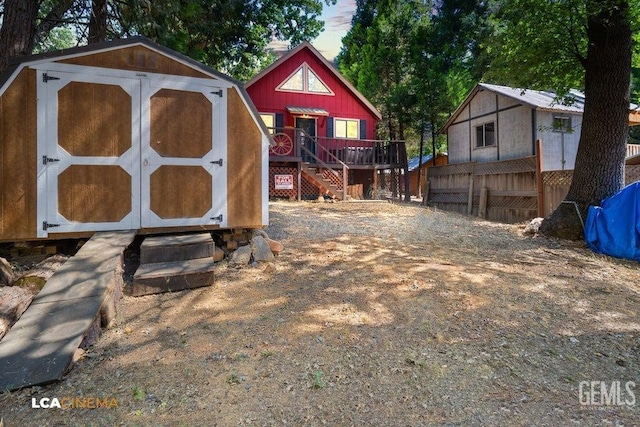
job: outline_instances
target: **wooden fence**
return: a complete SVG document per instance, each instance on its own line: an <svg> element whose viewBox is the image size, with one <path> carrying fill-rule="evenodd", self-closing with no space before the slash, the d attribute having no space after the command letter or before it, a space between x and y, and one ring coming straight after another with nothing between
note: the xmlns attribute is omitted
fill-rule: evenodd
<svg viewBox="0 0 640 427"><path fill-rule="evenodd" d="M486 163L473 162L433 167L429 168L427 190L425 196L427 204L444 210L479 216L490 220L508 223L526 221L538 216L548 216L564 199L570 186L573 170L540 172L540 164L536 156L524 158ZM625 180L627 184L640 180L640 165L627 165Z"/></svg>

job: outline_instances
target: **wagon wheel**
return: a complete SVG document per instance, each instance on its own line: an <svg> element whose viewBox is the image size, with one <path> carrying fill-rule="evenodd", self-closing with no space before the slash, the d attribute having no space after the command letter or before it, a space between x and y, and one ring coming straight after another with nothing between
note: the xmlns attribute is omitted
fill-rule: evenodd
<svg viewBox="0 0 640 427"><path fill-rule="evenodd" d="M283 133L276 133L273 137L274 143L275 141L275 146L271 147L271 151L274 155L281 156L286 156L291 154L293 150L293 143L291 138L287 134Z"/></svg>

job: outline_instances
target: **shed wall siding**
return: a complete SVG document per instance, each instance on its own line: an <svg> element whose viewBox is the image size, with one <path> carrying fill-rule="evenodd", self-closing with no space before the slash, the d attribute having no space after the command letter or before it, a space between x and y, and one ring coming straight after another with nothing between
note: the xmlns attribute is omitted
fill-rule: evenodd
<svg viewBox="0 0 640 427"><path fill-rule="evenodd" d="M564 134L552 131L552 120L555 113L542 111L537 111L537 137L542 140L543 167L543 171L562 170L570 170L574 169L579 140L581 131L582 119L582 115L570 115L573 132ZM563 138L564 140L564 166L563 163Z"/></svg>
<svg viewBox="0 0 640 427"><path fill-rule="evenodd" d="M36 74L34 70L23 69L0 98L0 240L16 240L32 238L36 236L36 205L37 201L36 178Z"/></svg>
<svg viewBox="0 0 640 427"><path fill-rule="evenodd" d="M499 138L500 160L506 160L534 155L533 151L531 112L530 107L520 106L522 107L512 108L499 113L498 128Z"/></svg>
<svg viewBox="0 0 640 427"><path fill-rule="evenodd" d="M448 130L448 141L449 141L447 149L449 158L449 163L462 163L471 161L470 154L470 138L469 125L467 121L450 126Z"/></svg>
<svg viewBox="0 0 640 427"><path fill-rule="evenodd" d="M59 61L61 63L117 69L165 74L181 76L205 78L211 79L211 76L207 75L181 63L143 46L133 46L130 47L86 55Z"/></svg>
<svg viewBox="0 0 640 427"><path fill-rule="evenodd" d="M262 135L258 127L235 89L229 89L227 102L228 114L227 133L228 137L227 152L227 201L228 227L247 227L264 225L262 219L262 147Z"/></svg>
<svg viewBox="0 0 640 427"><path fill-rule="evenodd" d="M496 98L496 94L492 92L485 90L480 90L476 95L469 103L470 111L471 118L477 117L497 110Z"/></svg>

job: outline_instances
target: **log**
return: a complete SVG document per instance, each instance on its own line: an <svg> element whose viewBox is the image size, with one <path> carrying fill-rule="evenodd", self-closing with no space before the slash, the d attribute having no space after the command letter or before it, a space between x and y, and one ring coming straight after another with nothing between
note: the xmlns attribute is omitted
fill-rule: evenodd
<svg viewBox="0 0 640 427"><path fill-rule="evenodd" d="M33 298L33 294L27 290L17 287L0 287L0 339L6 334L11 327L20 317L30 304Z"/></svg>
<svg viewBox="0 0 640 427"><path fill-rule="evenodd" d="M0 257L0 285L6 285L10 284L13 280L13 270L9 262L5 259Z"/></svg>

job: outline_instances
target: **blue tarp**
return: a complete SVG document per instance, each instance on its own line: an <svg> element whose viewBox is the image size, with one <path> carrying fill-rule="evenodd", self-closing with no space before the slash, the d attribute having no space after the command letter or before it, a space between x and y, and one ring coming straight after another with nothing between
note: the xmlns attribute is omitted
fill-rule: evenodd
<svg viewBox="0 0 640 427"><path fill-rule="evenodd" d="M613 196L604 200L600 207L594 206L589 206L585 230L585 239L588 246L595 252L617 257L640 261L640 181L631 184Z"/></svg>

